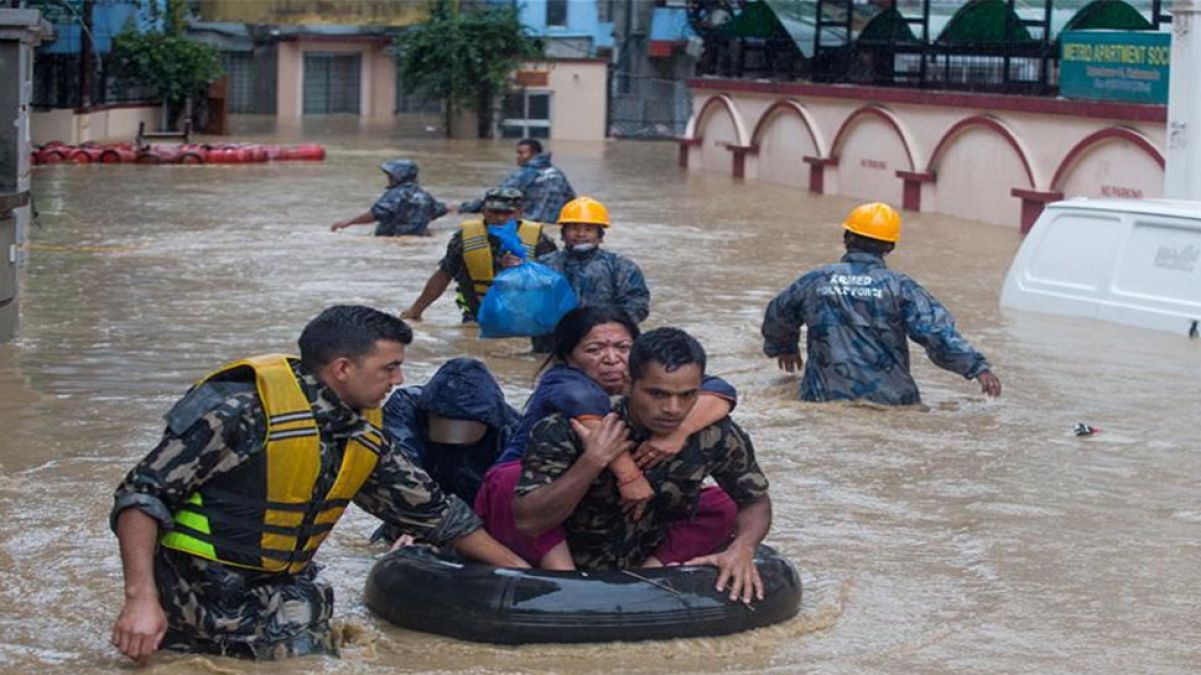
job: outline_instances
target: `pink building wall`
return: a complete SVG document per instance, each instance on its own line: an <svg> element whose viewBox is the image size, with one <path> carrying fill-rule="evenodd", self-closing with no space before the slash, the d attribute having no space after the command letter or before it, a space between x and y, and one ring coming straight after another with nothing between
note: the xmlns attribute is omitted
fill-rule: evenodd
<svg viewBox="0 0 1201 675"><path fill-rule="evenodd" d="M690 169L728 173L738 178L771 181L824 193L891 202L912 210L939 212L1014 227L1029 227L1045 202L1067 196L1154 198L1163 194L1165 107L1070 100L877 88L705 79L692 81L695 112L680 143L681 165Z"/></svg>

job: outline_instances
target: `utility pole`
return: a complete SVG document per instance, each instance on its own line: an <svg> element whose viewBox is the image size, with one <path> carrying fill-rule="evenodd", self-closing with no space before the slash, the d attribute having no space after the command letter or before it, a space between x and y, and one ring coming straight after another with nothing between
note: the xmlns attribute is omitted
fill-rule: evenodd
<svg viewBox="0 0 1201 675"><path fill-rule="evenodd" d="M1201 0L1175 0L1172 5L1172 40L1166 146L1165 197L1178 199L1201 200L1201 80Z"/></svg>
<svg viewBox="0 0 1201 675"><path fill-rule="evenodd" d="M79 108L83 111L89 110L92 106L92 84L94 69L94 46L92 38L94 0L83 0L81 11L80 52L79 69Z"/></svg>

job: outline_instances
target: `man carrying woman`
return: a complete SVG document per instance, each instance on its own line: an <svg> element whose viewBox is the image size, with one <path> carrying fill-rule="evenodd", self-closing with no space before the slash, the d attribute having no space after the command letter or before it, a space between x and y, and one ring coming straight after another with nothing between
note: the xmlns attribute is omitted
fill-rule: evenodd
<svg viewBox="0 0 1201 675"><path fill-rule="evenodd" d="M497 465L488 472L474 508L485 520L487 529L532 564L549 569L574 569L576 565L567 543L567 531L561 527L551 527L533 537L521 531L514 513L514 489L520 476L531 429L542 419L556 413L594 429L611 410L609 396L626 394L630 388L629 352L640 331L635 323L618 310L605 307L585 307L570 311L559 323L554 334L556 346L538 386L527 403L522 421ZM644 475L678 454L694 433L726 418L735 404L736 391L720 378L705 377L694 404L678 426L651 434L631 451L619 452L607 466L607 475L611 475L615 499L629 519L637 522L659 495ZM700 491L694 514L678 519L648 563L682 562L722 547L732 536L737 507L721 489L709 488Z"/></svg>

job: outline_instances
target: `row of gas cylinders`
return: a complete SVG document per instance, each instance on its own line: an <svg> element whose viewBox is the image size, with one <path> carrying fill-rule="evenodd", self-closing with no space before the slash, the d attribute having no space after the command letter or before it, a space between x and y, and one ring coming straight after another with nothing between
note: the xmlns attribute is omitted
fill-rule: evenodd
<svg viewBox="0 0 1201 675"><path fill-rule="evenodd" d="M105 163L174 164L234 164L276 161L320 161L325 159L325 148L317 144L305 144L293 146L254 144L184 144L180 145L150 144L140 148L130 143L117 143L103 144L87 142L75 147L55 141L39 147L32 154L33 164L74 163L78 164Z"/></svg>

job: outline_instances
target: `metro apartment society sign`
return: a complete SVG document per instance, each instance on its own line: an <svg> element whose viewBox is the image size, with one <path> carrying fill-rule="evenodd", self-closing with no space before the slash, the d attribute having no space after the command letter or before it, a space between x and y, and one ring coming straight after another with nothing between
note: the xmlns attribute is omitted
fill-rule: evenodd
<svg viewBox="0 0 1201 675"><path fill-rule="evenodd" d="M1171 35L1167 32L1091 30L1087 31L1066 31L1061 34L1060 95L1067 98L1119 101L1154 104L1166 104L1168 99Z"/></svg>

